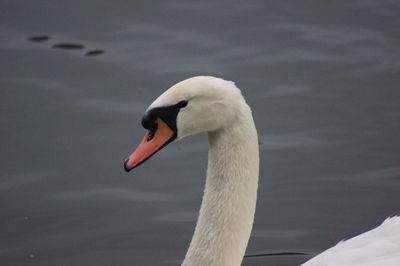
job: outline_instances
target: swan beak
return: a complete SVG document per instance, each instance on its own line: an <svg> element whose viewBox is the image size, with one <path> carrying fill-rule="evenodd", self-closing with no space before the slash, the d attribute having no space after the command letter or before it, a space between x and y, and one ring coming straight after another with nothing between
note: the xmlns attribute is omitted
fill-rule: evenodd
<svg viewBox="0 0 400 266"><path fill-rule="evenodd" d="M133 153L125 160L124 165L124 169L128 172L141 164L148 159L158 151L175 139L176 133L164 122L158 117L153 127L146 131L145 135L140 143Z"/></svg>

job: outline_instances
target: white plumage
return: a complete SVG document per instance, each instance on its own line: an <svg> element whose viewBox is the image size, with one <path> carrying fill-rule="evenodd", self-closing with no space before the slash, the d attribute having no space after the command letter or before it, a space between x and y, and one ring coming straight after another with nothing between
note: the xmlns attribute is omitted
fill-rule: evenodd
<svg viewBox="0 0 400 266"><path fill-rule="evenodd" d="M303 264L303 266L335 266L339 265L344 266L400 266L400 216L394 216L396 217L387 218L380 226L348 240L339 242L338 244L320 254Z"/></svg>
<svg viewBox="0 0 400 266"><path fill-rule="evenodd" d="M174 105L183 100L188 102L187 107L181 109L176 117L177 139L200 132L207 132L209 137L208 167L205 190L195 231L183 264L185 266L236 266L241 264L250 235L254 217L256 202L259 171L259 161L258 138L251 111L240 91L233 82L227 81L217 78L200 76L185 80L175 85L161 95L149 106L148 110L161 107ZM317 265L330 266L361 265L365 266L400 265L400 217L393 217L388 219L379 227L346 241L341 242L302 265L311 266Z"/></svg>

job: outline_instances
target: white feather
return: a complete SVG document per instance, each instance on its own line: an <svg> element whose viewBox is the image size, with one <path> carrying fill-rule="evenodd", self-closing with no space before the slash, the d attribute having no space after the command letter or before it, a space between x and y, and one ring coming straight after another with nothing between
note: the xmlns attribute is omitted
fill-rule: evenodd
<svg viewBox="0 0 400 266"><path fill-rule="evenodd" d="M303 266L334 266L338 265L347 266L400 266L400 216L396 216L394 217L388 218L379 226L369 231L348 240L339 242L338 244L313 258L309 261L303 264Z"/></svg>
<svg viewBox="0 0 400 266"><path fill-rule="evenodd" d="M209 136L209 148L206 184L199 216L194 234L182 266L236 266L241 264L250 235L254 217L256 203L259 168L259 155L257 134L250 108L246 103L240 91L233 82L211 77L200 76L185 80L175 85L161 95L147 109L175 104L182 100L186 100L190 103L179 112L177 119L178 134L177 139L200 132L207 132ZM375 265L400 266L400 217L393 217L388 219L379 227L346 241L341 242L302 265L311 266L336 266L357 265L370 266Z"/></svg>

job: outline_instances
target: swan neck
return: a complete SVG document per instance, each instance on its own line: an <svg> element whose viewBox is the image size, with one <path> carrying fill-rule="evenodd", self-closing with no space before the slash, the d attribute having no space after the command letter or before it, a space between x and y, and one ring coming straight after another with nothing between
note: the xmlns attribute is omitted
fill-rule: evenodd
<svg viewBox="0 0 400 266"><path fill-rule="evenodd" d="M198 220L194 234L183 264L184 266L203 265L233 266L241 264L250 235L253 223L256 203L259 168L259 162L258 139L252 116L249 111L248 114L241 117L231 126L209 133L209 144L208 163L206 183Z"/></svg>

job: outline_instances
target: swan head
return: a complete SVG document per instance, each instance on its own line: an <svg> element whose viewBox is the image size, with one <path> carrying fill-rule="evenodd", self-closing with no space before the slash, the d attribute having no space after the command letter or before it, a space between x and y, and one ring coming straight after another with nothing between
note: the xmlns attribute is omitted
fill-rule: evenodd
<svg viewBox="0 0 400 266"><path fill-rule="evenodd" d="M202 132L212 132L233 123L237 114L238 104L246 105L240 91L233 82L224 80L219 78L204 76L200 76L187 79L176 84L159 96L147 109L142 119L142 125L147 130L145 135L141 142L134 152L125 160L124 167L127 172L138 166L164 147L173 141L181 139L186 136Z"/></svg>

